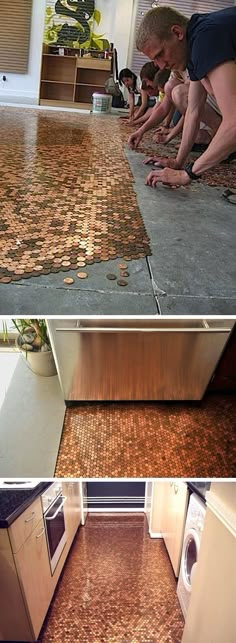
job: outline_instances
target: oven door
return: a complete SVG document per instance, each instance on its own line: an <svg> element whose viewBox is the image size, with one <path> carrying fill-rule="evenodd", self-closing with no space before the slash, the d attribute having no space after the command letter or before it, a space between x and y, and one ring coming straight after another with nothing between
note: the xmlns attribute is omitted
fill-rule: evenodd
<svg viewBox="0 0 236 643"><path fill-rule="evenodd" d="M60 494L53 503L45 514L44 517L46 534L48 546L49 557L52 575L54 573L55 569L66 543L67 539L66 534L64 514L64 505L67 499L66 496L63 496Z"/></svg>

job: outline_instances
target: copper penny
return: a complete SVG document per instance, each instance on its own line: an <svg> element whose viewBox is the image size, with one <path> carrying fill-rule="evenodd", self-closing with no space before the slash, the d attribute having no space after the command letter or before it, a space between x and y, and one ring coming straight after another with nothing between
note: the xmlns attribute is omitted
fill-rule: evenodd
<svg viewBox="0 0 236 643"><path fill-rule="evenodd" d="M119 263L119 268L122 270L126 270L128 268L127 264L121 263L120 265Z"/></svg>
<svg viewBox="0 0 236 643"><path fill-rule="evenodd" d="M12 279L11 277L2 277L0 280L1 283L10 283Z"/></svg>
<svg viewBox="0 0 236 643"><path fill-rule="evenodd" d="M77 273L77 275L80 279L84 279L88 277L88 274L85 272L81 272Z"/></svg>
<svg viewBox="0 0 236 643"><path fill-rule="evenodd" d="M123 279L119 279L117 282L118 285L121 286L127 286L128 284L128 282L127 281Z"/></svg>
<svg viewBox="0 0 236 643"><path fill-rule="evenodd" d="M70 266L70 261L62 261L62 266L66 267Z"/></svg>
<svg viewBox="0 0 236 643"><path fill-rule="evenodd" d="M78 267L85 267L86 265L87 264L83 261L78 261L77 264Z"/></svg>
<svg viewBox="0 0 236 643"><path fill-rule="evenodd" d="M74 283L74 279L69 277L68 277L63 280L65 284L66 284L70 285Z"/></svg>
<svg viewBox="0 0 236 643"><path fill-rule="evenodd" d="M129 272L125 270L121 270L121 276L124 277L129 277L130 275L130 273Z"/></svg>
<svg viewBox="0 0 236 643"><path fill-rule="evenodd" d="M116 275L115 275L111 273L110 273L106 275L107 279L110 280L115 280L117 279Z"/></svg>

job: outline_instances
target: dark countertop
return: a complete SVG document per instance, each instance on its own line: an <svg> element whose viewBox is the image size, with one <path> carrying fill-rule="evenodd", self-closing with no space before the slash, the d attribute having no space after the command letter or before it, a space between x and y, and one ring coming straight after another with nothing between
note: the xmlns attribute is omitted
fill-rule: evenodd
<svg viewBox="0 0 236 643"><path fill-rule="evenodd" d="M35 499L53 482L42 482L38 484L35 488L31 489L0 489L0 528L8 528L25 509L30 506Z"/></svg>
<svg viewBox="0 0 236 643"><path fill-rule="evenodd" d="M210 489L210 487L211 481L207 480L203 480L205 481L187 481L187 485L189 490L192 492L196 493L205 503L206 501L206 491Z"/></svg>

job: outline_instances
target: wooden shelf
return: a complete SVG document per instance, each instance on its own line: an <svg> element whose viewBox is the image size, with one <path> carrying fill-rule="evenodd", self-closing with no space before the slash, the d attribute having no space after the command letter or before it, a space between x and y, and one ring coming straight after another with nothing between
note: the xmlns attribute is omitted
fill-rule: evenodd
<svg viewBox="0 0 236 643"><path fill-rule="evenodd" d="M97 90L101 93L105 93L105 84L111 73L112 61L108 60L91 58L79 58L76 54L72 56L53 54L45 52L42 57L41 79L40 92L40 104L64 106L79 108L79 104L83 108L92 110L92 96Z"/></svg>
<svg viewBox="0 0 236 643"><path fill-rule="evenodd" d="M53 80L41 79L41 82L44 83L62 84L65 85L65 84L72 85L74 88L74 83L72 82L63 81Z"/></svg>
<svg viewBox="0 0 236 643"><path fill-rule="evenodd" d="M97 70L111 72L111 60L98 59L94 58L76 57L77 63L77 68L93 70Z"/></svg>
<svg viewBox="0 0 236 643"><path fill-rule="evenodd" d="M92 104L83 102L67 101L60 100L40 99L39 104L46 107L46 106L51 107L59 107L73 109L82 109L87 111L91 111L92 109Z"/></svg>
<svg viewBox="0 0 236 643"><path fill-rule="evenodd" d="M76 83L76 86L89 87L98 87L103 89L104 91L104 85L97 84L95 85L96 84L86 83Z"/></svg>

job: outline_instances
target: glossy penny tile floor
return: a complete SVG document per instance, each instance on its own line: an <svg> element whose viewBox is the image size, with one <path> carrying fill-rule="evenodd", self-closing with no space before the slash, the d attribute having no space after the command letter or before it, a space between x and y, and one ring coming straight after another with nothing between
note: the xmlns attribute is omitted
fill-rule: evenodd
<svg viewBox="0 0 236 643"><path fill-rule="evenodd" d="M81 527L72 548L39 639L39 643L114 643L180 643L183 633L184 621L176 593L176 582L163 541L151 539L148 534L146 519L143 515L133 514L129 516L122 514L119 518L115 515L105 516L88 515L85 527Z"/></svg>
<svg viewBox="0 0 236 643"><path fill-rule="evenodd" d="M183 403L179 404L167 403L139 403L87 404L67 409L55 473L59 477L232 477L236 476L236 396L207 395L199 406Z"/></svg>
<svg viewBox="0 0 236 643"><path fill-rule="evenodd" d="M0 156L1 173L0 178L1 213L0 236L0 282L5 283L43 274L78 269L81 278L86 277L85 265L120 257L128 260L141 258L150 254L150 245L141 216L133 187L133 175L125 157L118 119L109 116L104 118L90 115L0 108L0 121L1 133Z"/></svg>
<svg viewBox="0 0 236 643"><path fill-rule="evenodd" d="M210 186L235 188L236 184L236 161L229 163L222 163L211 169L207 172L203 174L201 181L202 182ZM156 156L171 157L176 157L178 148L180 143L180 138L173 141L166 146L159 144L155 144L153 141L153 131L149 131L143 138L137 150L149 156L155 154ZM122 137L124 142L127 141L129 134L135 132L134 128L130 128L129 126L122 126ZM192 153L188 156L190 161L194 161L200 154ZM153 166L147 166L147 173L153 169Z"/></svg>

